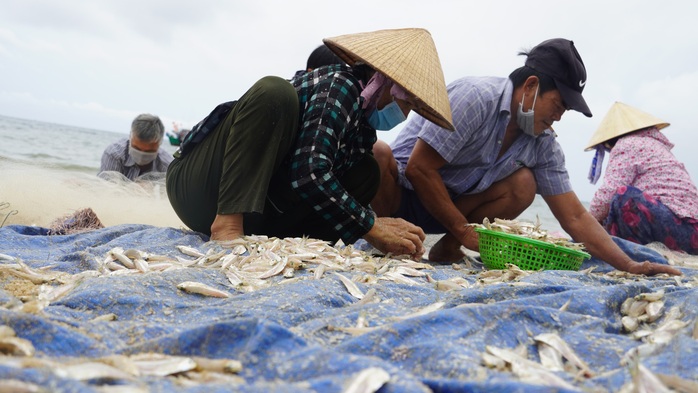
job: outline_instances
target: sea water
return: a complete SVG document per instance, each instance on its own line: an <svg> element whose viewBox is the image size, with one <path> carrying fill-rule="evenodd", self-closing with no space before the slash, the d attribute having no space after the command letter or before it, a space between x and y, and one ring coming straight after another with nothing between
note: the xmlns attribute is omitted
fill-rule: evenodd
<svg viewBox="0 0 698 393"><path fill-rule="evenodd" d="M118 133L9 117L0 116L0 225L32 225L48 227L53 223L86 208L92 209L105 226L124 224L141 224L180 227L184 226L172 209L165 192L164 178L150 182L130 182L106 181L96 176L99 171L102 153L108 145L122 138L128 137L128 130ZM177 149L166 140L161 147L172 153Z"/></svg>
<svg viewBox="0 0 698 393"><path fill-rule="evenodd" d="M110 144L122 138L128 137L128 129L122 132L112 132L10 117L0 116L0 224L8 225L12 224L48 226L55 220L85 208L92 208L105 226L129 223L179 227L184 226L171 208L165 193L164 181L149 182L147 186L142 184L116 184L97 177L103 151ZM532 205L518 219L533 222L540 220L542 228L554 232L563 231L541 197L537 196ZM178 148L165 139L161 147L172 154Z"/></svg>

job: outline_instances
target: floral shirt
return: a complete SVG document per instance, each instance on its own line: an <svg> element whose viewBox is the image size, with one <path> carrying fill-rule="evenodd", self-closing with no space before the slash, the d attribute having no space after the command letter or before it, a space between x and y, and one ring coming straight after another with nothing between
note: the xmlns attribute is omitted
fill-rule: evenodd
<svg viewBox="0 0 698 393"><path fill-rule="evenodd" d="M353 243L367 233L374 226L374 213L370 208L363 206L343 188L338 179L350 168L361 160L365 154L372 152L372 148L377 139L375 129L371 128L364 119L360 94L362 90L359 79L355 76L351 67L334 65L316 69L298 76L292 82L298 94L300 107L300 127L295 148L291 155L290 170L292 185L300 197L313 207L316 212L332 223L345 243Z"/></svg>
<svg viewBox="0 0 698 393"><path fill-rule="evenodd" d="M698 192L685 167L671 152L674 145L655 127L628 134L620 138L610 152L609 160L604 177L603 185L596 192L590 206L590 212L598 221L603 221L608 214L609 205L618 188L622 186L634 186L660 201L679 217L686 218L698 218Z"/></svg>

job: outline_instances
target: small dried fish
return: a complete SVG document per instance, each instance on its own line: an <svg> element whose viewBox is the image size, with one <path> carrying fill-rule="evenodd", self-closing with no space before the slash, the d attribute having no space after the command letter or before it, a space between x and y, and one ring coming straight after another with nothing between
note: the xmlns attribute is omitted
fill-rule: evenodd
<svg viewBox="0 0 698 393"><path fill-rule="evenodd" d="M314 273L314 279L318 280L321 279L324 273L326 268L325 265L319 265L315 268Z"/></svg>
<svg viewBox="0 0 698 393"><path fill-rule="evenodd" d="M647 319L650 323L655 321L662 315L664 308L664 301L651 301L646 307L645 311L648 318Z"/></svg>
<svg viewBox="0 0 698 393"><path fill-rule="evenodd" d="M462 290L464 287L460 284L450 280L435 280L435 289L439 291L451 291Z"/></svg>
<svg viewBox="0 0 698 393"><path fill-rule="evenodd" d="M189 293L200 294L206 296L223 298L227 298L231 296L229 293L217 289L202 283L197 282L187 281L188 282L183 282L177 285L177 288Z"/></svg>
<svg viewBox="0 0 698 393"><path fill-rule="evenodd" d="M159 376L165 376L192 370L196 368L197 364L193 359L189 357L171 356L159 354L141 354L132 356L131 359L136 365L142 375Z"/></svg>
<svg viewBox="0 0 698 393"><path fill-rule="evenodd" d="M34 356L35 350L31 341L19 337L13 336L6 336L1 338L0 339L0 353L7 354L15 356Z"/></svg>
<svg viewBox="0 0 698 393"><path fill-rule="evenodd" d="M554 348L543 342L538 342L538 351L541 363L543 366L552 371L564 371L564 366L562 356L562 354Z"/></svg>
<svg viewBox="0 0 698 393"><path fill-rule="evenodd" d="M483 364L487 367L500 371L505 371L507 362L503 359L486 352L482 353Z"/></svg>
<svg viewBox="0 0 698 393"><path fill-rule="evenodd" d="M0 260L13 261L15 261L16 258L9 255L0 253Z"/></svg>
<svg viewBox="0 0 698 393"><path fill-rule="evenodd" d="M495 218L495 222L491 223L488 218L484 218L482 224L472 223L468 225L478 228L482 228L494 231L498 231L510 234L521 236L532 239L542 241L559 246L577 250L582 250L585 248L583 243L577 243L568 238L552 235L540 227L540 223L534 224L526 221L510 220Z"/></svg>
<svg viewBox="0 0 698 393"><path fill-rule="evenodd" d="M363 298L354 304L358 306L364 305L372 301L376 296L375 297L376 292L375 288L370 288L363 297Z"/></svg>
<svg viewBox="0 0 698 393"><path fill-rule="evenodd" d="M117 319L117 317L116 315L112 313L108 313L108 314L101 315L96 317L91 320L92 322L107 321L113 321Z"/></svg>
<svg viewBox="0 0 698 393"><path fill-rule="evenodd" d="M401 284L410 285L415 286L420 284L418 282L395 271L388 271L388 272L384 274L382 278L384 279L393 281L399 284Z"/></svg>
<svg viewBox="0 0 698 393"><path fill-rule="evenodd" d="M627 310L626 316L627 315L633 317L638 317L645 313L646 308L649 303L648 301L642 300L634 300L630 305Z"/></svg>
<svg viewBox="0 0 698 393"><path fill-rule="evenodd" d="M176 248L181 252L186 255L198 258L202 258L205 257L205 254L198 250L192 247L183 245L177 245Z"/></svg>
<svg viewBox="0 0 698 393"><path fill-rule="evenodd" d="M632 381L635 391L642 392L665 393L669 393L671 392L662 382L658 377L638 361L635 367L631 367Z"/></svg>
<svg viewBox="0 0 698 393"><path fill-rule="evenodd" d="M572 301L572 297L570 297L559 309L559 311L563 312L567 311L568 308Z"/></svg>
<svg viewBox="0 0 698 393"><path fill-rule="evenodd" d="M144 273L148 272L150 269L148 263L143 259L138 258L133 261L135 266L137 270Z"/></svg>
<svg viewBox="0 0 698 393"><path fill-rule="evenodd" d="M626 315L622 317L621 322L625 331L628 332L633 332L637 330L639 326L639 322L637 317L631 317Z"/></svg>
<svg viewBox="0 0 698 393"><path fill-rule="evenodd" d="M5 325L0 325L0 338L7 337L12 337L16 336L16 333L12 327Z"/></svg>
<svg viewBox="0 0 698 393"><path fill-rule="evenodd" d="M115 247L108 252L112 257L114 259L120 262L126 267L130 269L134 269L135 265L133 261L127 256L123 253L123 249L119 247Z"/></svg>
<svg viewBox="0 0 698 393"><path fill-rule="evenodd" d="M50 391L41 386L33 383L16 379L0 379L0 392L15 393L39 393L48 392Z"/></svg>
<svg viewBox="0 0 698 393"><path fill-rule="evenodd" d="M339 273L333 273L337 276L344 285L348 292L353 296L358 299L362 299L364 296L364 294L358 287L355 283L346 277Z"/></svg>
<svg viewBox="0 0 698 393"><path fill-rule="evenodd" d="M511 366L512 372L524 381L534 384L556 387L573 390L578 390L575 386L569 383L541 365L524 357L509 349L498 348L491 346L486 346L486 350L491 354L502 359Z"/></svg>
<svg viewBox="0 0 698 393"><path fill-rule="evenodd" d="M237 360L229 359L213 359L201 357L192 357L192 358L196 364L196 370L200 371L204 371L236 374L242 371L243 367L241 362Z"/></svg>
<svg viewBox="0 0 698 393"><path fill-rule="evenodd" d="M53 372L60 377L82 381L97 379L126 380L130 380L134 379L134 376L115 367L99 362L83 362L81 363L66 365L57 365Z"/></svg>
<svg viewBox="0 0 698 393"><path fill-rule="evenodd" d="M661 300L664 296L664 291L659 291L657 292L648 292L639 294L634 297L637 300L645 300L649 302L652 302Z"/></svg>
<svg viewBox="0 0 698 393"><path fill-rule="evenodd" d="M407 315L391 318L397 320L406 320L412 318L419 317L430 313L439 310L444 307L445 303L443 302L435 302L413 313Z"/></svg>
<svg viewBox="0 0 698 393"><path fill-rule="evenodd" d="M397 266L394 270L395 273L400 274L404 276L418 277L422 277L426 275L426 273L411 267L405 266Z"/></svg>
<svg viewBox="0 0 698 393"><path fill-rule="evenodd" d="M350 334L353 336L359 336L373 331L379 328L378 326L370 327L363 327L359 328L355 327L343 327L331 325L327 325L327 330L332 331L338 331Z"/></svg>
<svg viewBox="0 0 698 393"><path fill-rule="evenodd" d="M343 391L343 393L372 393L377 391L390 380L390 374L381 368L375 367L371 367L361 371L356 375L353 378Z"/></svg>
<svg viewBox="0 0 698 393"><path fill-rule="evenodd" d="M593 373L590 369L586 362L585 363L557 333L543 333L534 337L534 340L547 344L555 349L575 367L582 372L585 377L592 377Z"/></svg>
<svg viewBox="0 0 698 393"><path fill-rule="evenodd" d="M286 267L288 261L286 257L283 257L285 258L279 260L273 267L260 275L256 278L263 279L268 278L276 275L282 272Z"/></svg>
<svg viewBox="0 0 698 393"><path fill-rule="evenodd" d="M675 375L670 375L655 373L655 376L667 387L677 392L682 392L687 393L698 392L698 382L685 379L679 377Z"/></svg>

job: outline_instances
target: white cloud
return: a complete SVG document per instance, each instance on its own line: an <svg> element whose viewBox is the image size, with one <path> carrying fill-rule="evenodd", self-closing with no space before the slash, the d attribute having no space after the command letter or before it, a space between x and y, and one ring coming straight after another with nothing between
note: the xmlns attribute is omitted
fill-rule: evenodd
<svg viewBox="0 0 698 393"><path fill-rule="evenodd" d="M269 74L289 77L304 65L308 54L327 36L388 28L423 27L430 31L438 49L447 83L465 75L507 75L524 62L516 53L549 38L562 37L574 40L588 68L589 82L584 94L595 115L591 120L577 114L567 114L557 126L573 180L583 183L591 156L582 149L613 101L622 100L672 122L670 139L689 134L694 106L690 94L695 91L698 48L698 26L694 21L698 5L690 2L679 4L641 0L631 3L595 0L561 3L548 0L482 2L453 0L425 2L420 0L380 1L358 0L349 5L278 0L251 2L203 0L195 2L180 0L98 0L27 0L0 3L0 72L4 77L0 88L1 114L114 131L122 130L136 113L147 112L159 115L167 125L173 120L191 127L217 104L238 97L259 78ZM591 198L592 188L574 183L583 200ZM379 135L387 140L395 136L393 132ZM689 144L682 140L679 148L686 149ZM691 154L688 160L698 162Z"/></svg>

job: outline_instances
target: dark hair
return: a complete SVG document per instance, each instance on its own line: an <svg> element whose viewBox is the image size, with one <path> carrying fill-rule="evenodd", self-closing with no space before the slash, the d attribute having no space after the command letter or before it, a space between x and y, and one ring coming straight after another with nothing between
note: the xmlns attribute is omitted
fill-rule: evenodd
<svg viewBox="0 0 698 393"><path fill-rule="evenodd" d="M530 76L534 76L538 77L539 81L539 95L544 93L548 91L557 89L557 86L552 78L533 69L527 66L522 66L512 72L509 76L509 78L512 82L515 88L522 86L525 82Z"/></svg>
<svg viewBox="0 0 698 393"><path fill-rule="evenodd" d="M326 65L341 64L345 63L336 55L324 44L316 48L309 56L307 62L306 69L314 69Z"/></svg>
<svg viewBox="0 0 698 393"><path fill-rule="evenodd" d="M611 149L613 148L619 139L621 137L616 137L611 139L610 139L602 143L602 145L607 146ZM625 136L624 134L623 136Z"/></svg>

